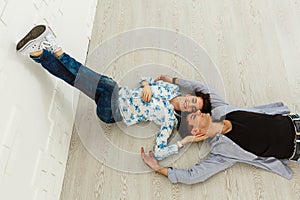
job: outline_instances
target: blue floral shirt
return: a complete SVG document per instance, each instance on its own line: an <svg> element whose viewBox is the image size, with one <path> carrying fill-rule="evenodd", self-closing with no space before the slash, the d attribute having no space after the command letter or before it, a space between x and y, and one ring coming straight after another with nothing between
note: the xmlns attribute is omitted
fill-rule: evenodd
<svg viewBox="0 0 300 200"><path fill-rule="evenodd" d="M174 113L174 106L168 101L180 95L180 91L178 85L171 84L161 81L154 82L152 78L148 77L142 77L140 83L143 81L147 81L151 87L152 95L150 102L146 102L142 99L141 94L143 89L142 87L138 88L130 89L126 87L121 88L119 92L119 106L120 112L123 118L124 123L129 126L138 123L142 121L152 121L157 124L161 126L160 131L157 135L153 153L157 160L162 160L168 156L178 152L178 146L175 144L168 146L167 144L174 127L177 125L177 120Z"/></svg>

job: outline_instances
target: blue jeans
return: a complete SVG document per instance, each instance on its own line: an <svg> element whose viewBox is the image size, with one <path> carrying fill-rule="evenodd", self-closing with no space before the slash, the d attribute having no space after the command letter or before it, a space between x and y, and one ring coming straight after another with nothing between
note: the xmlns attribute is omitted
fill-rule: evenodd
<svg viewBox="0 0 300 200"><path fill-rule="evenodd" d="M111 78L104 75L99 74L95 72L83 65L67 54L65 53L58 57L56 57L47 50L43 50L43 53L38 57L31 57L35 62L39 63L49 72L53 75L63 80L72 86L78 89L88 96L96 102L97 106L96 112L98 117L104 122L108 123L112 123L122 120L118 106L118 94L119 88L117 83Z"/></svg>

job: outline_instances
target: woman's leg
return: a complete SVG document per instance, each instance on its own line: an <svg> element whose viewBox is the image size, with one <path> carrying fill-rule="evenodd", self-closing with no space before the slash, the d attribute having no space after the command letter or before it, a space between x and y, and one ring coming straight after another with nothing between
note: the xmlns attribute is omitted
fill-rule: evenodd
<svg viewBox="0 0 300 200"><path fill-rule="evenodd" d="M44 25L38 25L33 28L24 38L19 41L16 47L16 50L22 53L30 54L31 58L42 65L45 69L55 76L65 81L69 84L77 88L95 101L97 105L97 114L102 121L110 123L115 121L113 116L116 111L118 103L117 104L118 96L118 85L114 80L106 76L104 76L95 72L83 65L67 54L62 51L60 46L56 42L54 34L48 26ZM117 88L117 93L113 92L115 88Z"/></svg>
<svg viewBox="0 0 300 200"><path fill-rule="evenodd" d="M60 53L53 55L48 51L44 50L39 52L35 52L30 55L33 60L39 63L48 71L55 76L65 81L71 85L78 89L84 93L96 102L97 106L96 111L97 115L103 122L108 123L113 123L122 120L122 118L118 109L118 84L111 78L104 75L99 74L95 72L83 65L67 54L62 51Z"/></svg>
<svg viewBox="0 0 300 200"><path fill-rule="evenodd" d="M97 86L95 100L97 107L96 112L98 117L103 121L107 123L113 123L117 121L121 121L122 117L118 107L119 89L118 84L112 79L108 77L103 75L99 81Z"/></svg>
<svg viewBox="0 0 300 200"><path fill-rule="evenodd" d="M113 123L117 121L121 121L122 119L121 115L119 111L118 106L119 87L116 81L109 77L95 72L74 59L69 55L61 50L55 54L60 62L76 77L74 81L74 86L83 92L90 97L96 101L97 107L96 112L98 117L104 122L109 123Z"/></svg>
<svg viewBox="0 0 300 200"><path fill-rule="evenodd" d="M30 57L35 61L39 63L48 71L55 76L65 81L81 91L92 99L97 101L96 96L98 97L97 92L103 93L103 90L107 90L111 93L111 86L108 84L114 84L112 79L97 73L83 65L77 61L69 55L65 53L61 50L53 55L53 54L46 50L30 53ZM109 81L103 81L106 83L98 84L101 78L103 80L109 79Z"/></svg>
<svg viewBox="0 0 300 200"><path fill-rule="evenodd" d="M83 65L72 57L66 53L62 51L59 51L61 52L56 53L57 58L62 65L71 73L75 76L74 85L74 87L78 89L97 102L98 100L99 93L103 93L107 92L112 93L113 88L116 84L116 82L112 79L108 77L98 73ZM111 100L111 94L108 98Z"/></svg>
<svg viewBox="0 0 300 200"><path fill-rule="evenodd" d="M73 75L70 71L65 68L62 64L53 54L46 50L42 50L42 51L32 53L30 56L34 61L41 64L48 72L57 77L63 80L72 86L73 86L76 76Z"/></svg>

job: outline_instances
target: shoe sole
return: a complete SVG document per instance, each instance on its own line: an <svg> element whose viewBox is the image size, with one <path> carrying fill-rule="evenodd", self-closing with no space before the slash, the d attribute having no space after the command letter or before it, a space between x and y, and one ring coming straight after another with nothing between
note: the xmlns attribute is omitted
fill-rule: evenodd
<svg viewBox="0 0 300 200"><path fill-rule="evenodd" d="M35 27L24 37L24 38L19 41L16 47L16 50L20 52L21 52L31 43L28 43L32 40L34 40L44 33L46 29L46 26L44 25L39 25Z"/></svg>

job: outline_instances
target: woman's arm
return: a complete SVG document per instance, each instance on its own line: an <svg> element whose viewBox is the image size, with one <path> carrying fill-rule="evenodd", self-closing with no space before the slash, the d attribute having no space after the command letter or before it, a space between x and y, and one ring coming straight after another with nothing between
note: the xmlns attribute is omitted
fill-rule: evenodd
<svg viewBox="0 0 300 200"><path fill-rule="evenodd" d="M177 144L168 145L168 140L173 130L174 126L174 121L172 124L172 122L170 123L166 123L162 125L160 131L157 135L153 153L155 158L158 160L162 160L171 155L176 154L179 152L179 148Z"/></svg>
<svg viewBox="0 0 300 200"><path fill-rule="evenodd" d="M183 89L187 90L185 91L194 95L196 92L200 92L211 95L210 96L210 98L212 109L213 109L220 106L228 105L223 98L212 89L208 87L209 86L201 82L190 80L179 78L172 78L168 76L164 75L161 75L154 80L156 81L161 80L170 83L176 84L182 89Z"/></svg>

